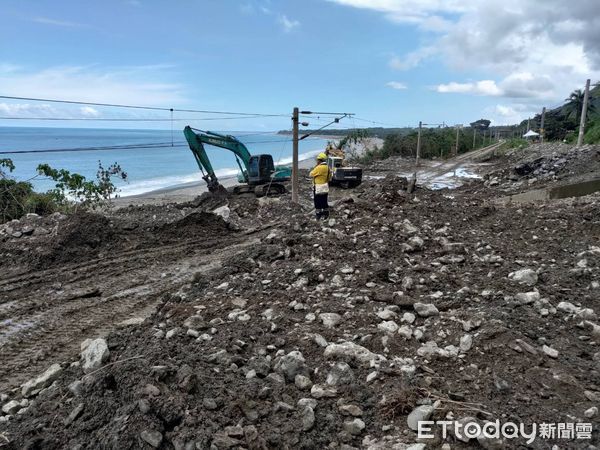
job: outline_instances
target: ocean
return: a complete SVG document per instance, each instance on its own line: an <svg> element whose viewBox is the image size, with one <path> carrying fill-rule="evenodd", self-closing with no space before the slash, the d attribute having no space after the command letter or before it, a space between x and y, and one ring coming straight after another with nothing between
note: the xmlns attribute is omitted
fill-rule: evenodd
<svg viewBox="0 0 600 450"><path fill-rule="evenodd" d="M121 197L137 195L156 190L188 183L202 181L201 173L191 152L187 146L182 130L159 130L54 128L0 127L0 159L10 158L17 168L9 175L20 181L30 180L36 191L45 191L54 187L53 181L37 175L36 168L40 163L48 163L52 168L64 169L83 175L89 179L95 179L99 160L105 168L116 161L128 175L128 182L117 181ZM276 164L290 164L292 155L291 136L273 133L239 132L223 132L235 136L246 145L251 154L271 153ZM227 150L206 145L207 152L217 175L221 177L236 175L239 171L234 154ZM311 137L299 142L300 159L311 157L324 150L327 140ZM110 147L114 146L137 146L130 148L83 150L90 147ZM33 150L60 150L55 152L24 153ZM166 147L152 147L159 143ZM63 151L66 149L78 149L75 151ZM24 152L7 154L1 152Z"/></svg>

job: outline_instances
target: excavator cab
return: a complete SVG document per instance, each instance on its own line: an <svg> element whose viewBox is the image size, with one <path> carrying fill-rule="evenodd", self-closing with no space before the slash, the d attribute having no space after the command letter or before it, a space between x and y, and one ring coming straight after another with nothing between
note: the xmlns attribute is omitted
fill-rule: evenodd
<svg viewBox="0 0 600 450"><path fill-rule="evenodd" d="M271 182L272 175L275 171L272 155L268 154L264 154L260 155L255 155L250 157L248 168L248 185L257 185Z"/></svg>

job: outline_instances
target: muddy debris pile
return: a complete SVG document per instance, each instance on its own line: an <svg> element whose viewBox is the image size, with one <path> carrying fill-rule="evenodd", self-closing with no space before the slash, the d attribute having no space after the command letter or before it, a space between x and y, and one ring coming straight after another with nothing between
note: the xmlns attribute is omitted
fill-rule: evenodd
<svg viewBox="0 0 600 450"><path fill-rule="evenodd" d="M244 228L265 226L255 242L211 272L198 273L189 284L164 295L155 314L82 346L80 359L55 362L46 373L2 395L1 432L9 448L125 448L208 449L325 448L336 449L513 448L524 441L468 437L452 432L444 438L438 428L433 439L418 440L417 420L455 420L465 422L581 423L592 424L589 439L563 438L536 440L530 448L583 448L599 442L597 407L600 399L600 324L597 300L600 290L600 249L597 238L600 208L596 203L558 209L551 205L529 208L489 206L486 197L421 190L412 196L402 191L403 179L368 181L349 195L339 196L330 220L316 223L303 208L273 199L229 203L216 207Z"/></svg>
<svg viewBox="0 0 600 450"><path fill-rule="evenodd" d="M497 186L506 190L522 190L532 186L536 187L563 180L577 177L586 178L594 178L600 168L600 146L592 145L587 145L577 148L571 145L556 143L549 143L545 144L533 144L525 150L519 149L511 151L508 155L508 161L507 165L486 175L484 184L489 187Z"/></svg>

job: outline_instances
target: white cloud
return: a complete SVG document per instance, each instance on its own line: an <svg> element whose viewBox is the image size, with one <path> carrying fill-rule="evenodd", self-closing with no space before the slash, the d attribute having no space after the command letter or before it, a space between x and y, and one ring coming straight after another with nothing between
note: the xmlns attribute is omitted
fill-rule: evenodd
<svg viewBox="0 0 600 450"><path fill-rule="evenodd" d="M468 10L473 2L466 0L328 0L328 1L347 6L381 12L390 20L397 23L413 24L421 27L422 29L430 31L439 31L447 29L451 22L443 15L462 13Z"/></svg>
<svg viewBox="0 0 600 450"><path fill-rule="evenodd" d="M411 52L401 58L396 55L392 56L389 62L390 67L396 70L404 71L412 69L420 65L422 61L435 55L437 51L434 47L422 47L415 51Z"/></svg>
<svg viewBox="0 0 600 450"><path fill-rule="evenodd" d="M452 93L471 94L483 96L502 96L510 98L535 99L551 99L554 94L552 80L547 76L538 76L534 75L529 72L517 72L507 76L498 84L493 80L486 80L462 83L458 82L436 85L435 90L440 93Z"/></svg>
<svg viewBox="0 0 600 450"><path fill-rule="evenodd" d="M22 68L9 72L0 72L0 84L4 95L19 97L59 99L99 103L109 103L130 104L146 106L170 106L179 104L184 100L183 87L177 84L163 81L164 74L162 68L169 66L154 65L150 70L148 66L136 66L108 69L103 69L93 66L84 67L74 66L51 67L38 71L27 70Z"/></svg>
<svg viewBox="0 0 600 450"><path fill-rule="evenodd" d="M100 116L100 112L96 109L92 107L88 106L85 106L80 108L80 112L83 116L90 117L96 117Z"/></svg>
<svg viewBox="0 0 600 450"><path fill-rule="evenodd" d="M88 25L68 21L60 20L44 17L37 17L31 20L35 22L46 25L50 25L54 26L63 27L78 28L85 27Z"/></svg>
<svg viewBox="0 0 600 450"><path fill-rule="evenodd" d="M423 64L424 60L435 57L450 68L467 73L473 71L484 75L482 81L449 82L438 85L435 89L439 92L448 92L510 98L523 102L538 110L543 106L559 105L572 89L582 88L587 78L600 79L600 2L596 0L581 0L575 3L562 0L489 0L485 1L453 0L327 0L341 5L379 12L387 19L404 26L411 26L428 32L426 46L412 50L404 56L394 56L389 63L391 67L400 70L410 70ZM513 105L503 105L512 108L517 115L524 113ZM500 110L493 111L501 117Z"/></svg>
<svg viewBox="0 0 600 450"><path fill-rule="evenodd" d="M393 81L389 81L391 82L386 83L386 86L390 87L390 88L398 90L402 90L407 89L407 85L401 82Z"/></svg>
<svg viewBox="0 0 600 450"><path fill-rule="evenodd" d="M296 20L292 20L290 19L285 15L280 15L278 18L278 22L282 25L285 32L290 32L294 29L300 26L300 22Z"/></svg>
<svg viewBox="0 0 600 450"><path fill-rule="evenodd" d="M463 83L452 82L447 84L441 84L436 87L437 92L444 93L465 93L488 96L497 96L502 94L502 92L493 80L482 80L482 81Z"/></svg>

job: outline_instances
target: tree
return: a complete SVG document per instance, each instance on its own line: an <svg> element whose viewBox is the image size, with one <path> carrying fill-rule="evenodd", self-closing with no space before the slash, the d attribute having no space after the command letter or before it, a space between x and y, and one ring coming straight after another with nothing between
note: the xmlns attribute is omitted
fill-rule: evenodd
<svg viewBox="0 0 600 450"><path fill-rule="evenodd" d="M480 119L476 121L471 123L470 122L470 126L479 130L486 130L490 127L491 121L486 119Z"/></svg>
<svg viewBox="0 0 600 450"><path fill-rule="evenodd" d="M568 119L574 117L576 122L579 123L583 106L585 93L580 89L576 89L578 90L573 91L568 98L563 101L568 103L564 106L564 110ZM588 102L587 109L587 114L594 113L595 109L594 105L590 102Z"/></svg>

